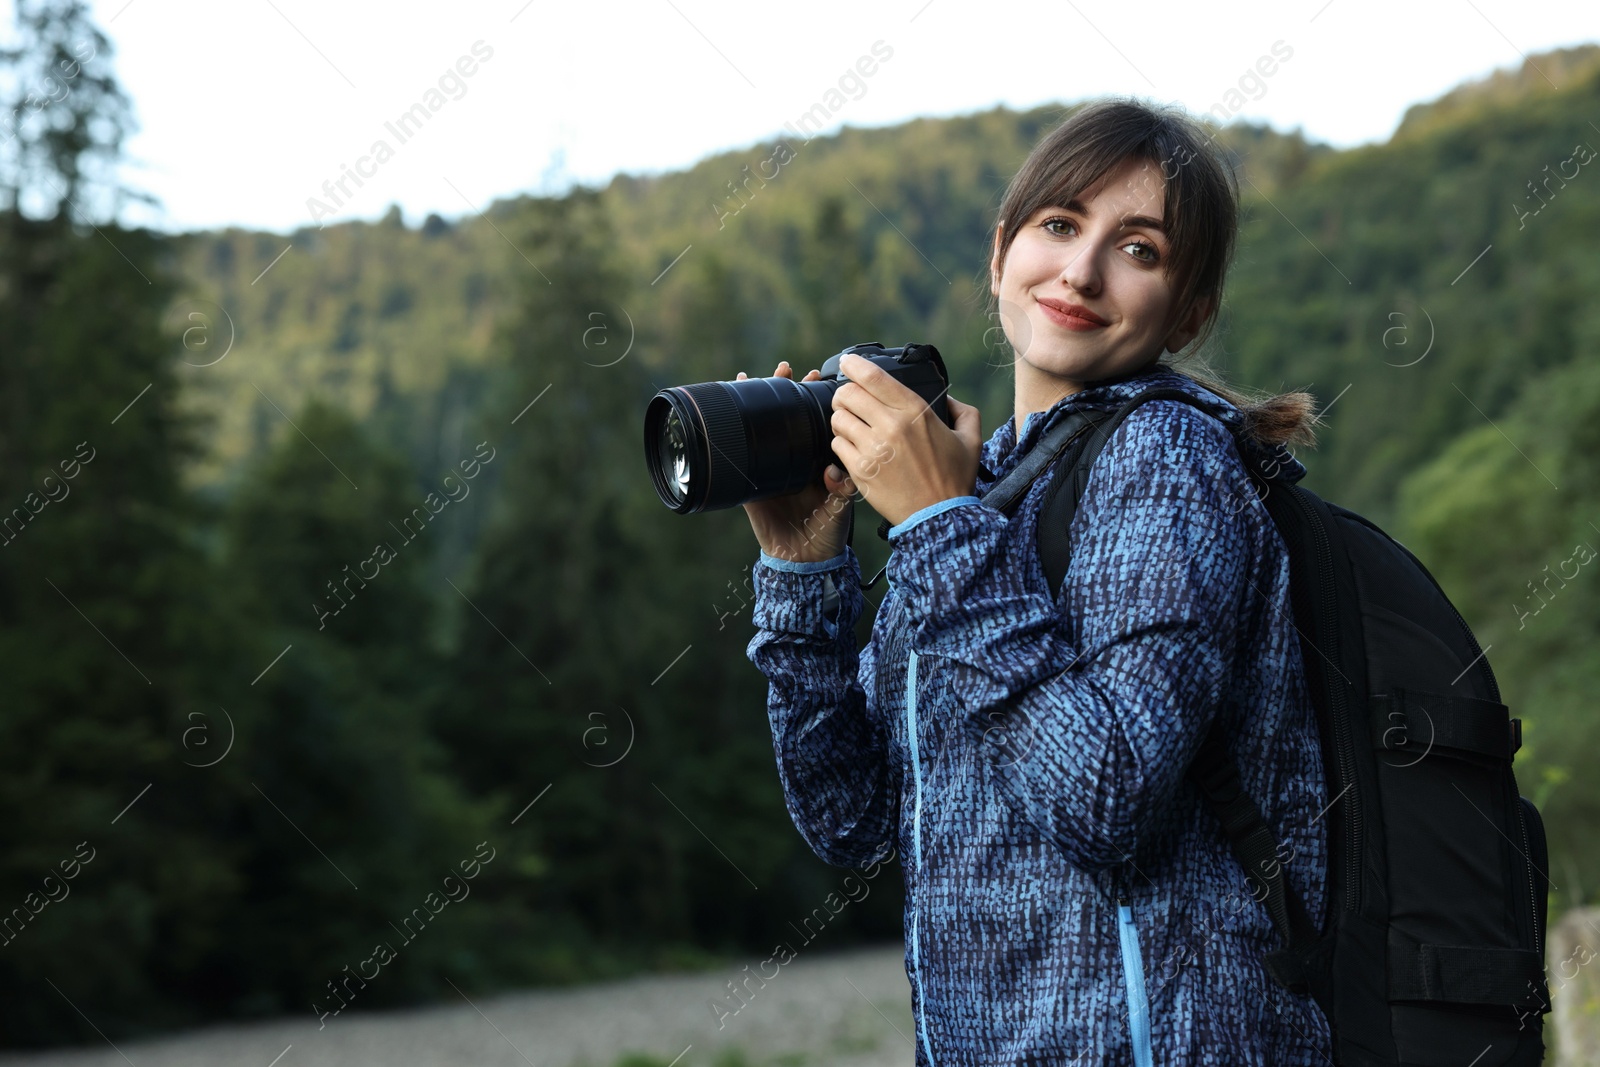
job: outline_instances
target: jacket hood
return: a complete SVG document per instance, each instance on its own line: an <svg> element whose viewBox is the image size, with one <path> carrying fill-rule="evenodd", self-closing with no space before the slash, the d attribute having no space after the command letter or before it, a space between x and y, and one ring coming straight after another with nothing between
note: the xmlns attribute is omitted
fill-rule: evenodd
<svg viewBox="0 0 1600 1067"><path fill-rule="evenodd" d="M1011 471L1053 425L1072 412L1086 408L1113 411L1128 400L1149 389L1167 386L1177 387L1203 401L1209 411L1221 419L1235 435L1243 461L1266 475L1276 470L1278 478L1289 483L1299 482L1307 472L1305 466L1282 445L1266 445L1238 434L1245 417L1237 407L1184 374L1159 367L1134 376L1111 379L1091 385L1065 397L1046 410L1028 414L1019 434L1013 417L1007 419L981 448L977 496Z"/></svg>

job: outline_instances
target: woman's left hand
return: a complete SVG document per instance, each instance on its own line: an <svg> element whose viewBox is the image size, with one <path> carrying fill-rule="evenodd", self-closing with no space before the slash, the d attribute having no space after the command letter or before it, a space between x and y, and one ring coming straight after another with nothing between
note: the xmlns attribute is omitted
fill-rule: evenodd
<svg viewBox="0 0 1600 1067"><path fill-rule="evenodd" d="M871 361L851 352L840 360L840 371L850 380L834 393L831 426L834 433L833 450L864 497L892 525L897 525L923 508L955 496L974 495L982 442L979 410L944 394L955 424L953 430L937 417L922 397Z"/></svg>

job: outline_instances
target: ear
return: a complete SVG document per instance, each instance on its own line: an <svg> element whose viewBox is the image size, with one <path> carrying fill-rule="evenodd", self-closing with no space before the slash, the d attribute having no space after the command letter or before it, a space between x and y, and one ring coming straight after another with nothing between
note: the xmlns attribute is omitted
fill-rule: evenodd
<svg viewBox="0 0 1600 1067"><path fill-rule="evenodd" d="M1169 335L1165 347L1166 351L1179 352L1198 334L1201 326L1206 320L1214 304L1214 297L1207 296L1197 299L1190 307L1188 312Z"/></svg>
<svg viewBox="0 0 1600 1067"><path fill-rule="evenodd" d="M999 223L996 228L992 249L991 264L991 295L999 297L999 286L1001 273L1000 252L1000 244L1005 224Z"/></svg>

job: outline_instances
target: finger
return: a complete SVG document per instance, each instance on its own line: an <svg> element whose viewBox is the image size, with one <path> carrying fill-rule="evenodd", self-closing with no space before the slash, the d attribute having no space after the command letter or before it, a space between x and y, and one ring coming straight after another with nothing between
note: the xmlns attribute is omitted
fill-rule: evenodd
<svg viewBox="0 0 1600 1067"><path fill-rule="evenodd" d="M825 474L825 480L830 491L836 495L853 496L855 491L853 482L846 471L841 467L831 463L827 468Z"/></svg>
<svg viewBox="0 0 1600 1067"><path fill-rule="evenodd" d="M840 464L844 466L853 496L856 487L854 473L862 464L862 452L856 446L847 439L842 437L834 437L832 444L833 451Z"/></svg>
<svg viewBox="0 0 1600 1067"><path fill-rule="evenodd" d="M854 353L850 353L840 360L840 369L851 382L862 386L861 391L873 397L886 407L900 408L912 403L921 406L924 402L915 392L881 367Z"/></svg>
<svg viewBox="0 0 1600 1067"><path fill-rule="evenodd" d="M870 427L887 426L892 420L892 409L864 387L852 380L835 391L832 404L834 412L844 411L854 415L862 424Z"/></svg>
<svg viewBox="0 0 1600 1067"><path fill-rule="evenodd" d="M820 370L814 369L804 377L803 381L815 380L820 378Z"/></svg>
<svg viewBox="0 0 1600 1067"><path fill-rule="evenodd" d="M736 376L736 380L745 380L746 376L745 372L740 371Z"/></svg>
<svg viewBox="0 0 1600 1067"><path fill-rule="evenodd" d="M830 426L834 434L839 438L843 438L858 446L869 442L871 435L871 426L852 410L836 408L830 418Z"/></svg>

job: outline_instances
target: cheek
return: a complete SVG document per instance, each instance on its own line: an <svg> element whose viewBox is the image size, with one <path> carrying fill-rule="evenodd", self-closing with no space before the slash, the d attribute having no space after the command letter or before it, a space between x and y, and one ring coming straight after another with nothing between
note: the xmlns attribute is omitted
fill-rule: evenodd
<svg viewBox="0 0 1600 1067"><path fill-rule="evenodd" d="M1024 290L1052 277L1059 273L1060 266L1051 255L1049 247L1042 247L1025 231L1017 236L1008 250L1002 265L1001 292Z"/></svg>
<svg viewBox="0 0 1600 1067"><path fill-rule="evenodd" d="M1134 322L1136 331L1153 333L1159 329L1170 308L1171 295L1165 280L1142 273L1138 278L1131 279L1122 302L1124 315Z"/></svg>

